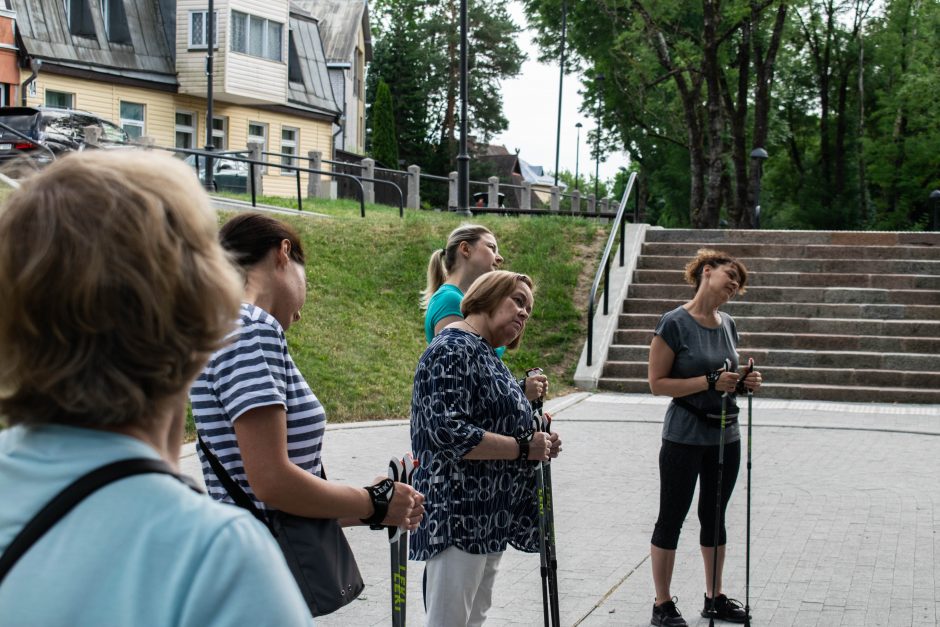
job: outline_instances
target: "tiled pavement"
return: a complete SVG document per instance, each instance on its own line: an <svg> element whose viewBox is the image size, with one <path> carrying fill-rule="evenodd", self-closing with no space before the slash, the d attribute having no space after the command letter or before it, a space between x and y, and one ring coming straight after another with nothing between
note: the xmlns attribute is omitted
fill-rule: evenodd
<svg viewBox="0 0 940 627"><path fill-rule="evenodd" d="M751 603L754 625L787 626L923 626L939 624L940 609L940 406L878 405L754 399ZM648 626L653 593L648 556L650 535L658 504L657 459L661 419L666 401L646 395L576 394L549 402L565 444L563 456L553 465L562 624ZM332 479L361 485L382 472L389 456L408 449L408 424L396 421L338 426L327 431L324 458ZM385 534L358 528L347 531L368 586L362 596L348 607L316 622L325 626L384 625L390 623L388 547ZM542 617L538 557L509 550L503 560L487 625L541 625ZM690 625L708 625L699 617L704 581L697 538L699 526L693 506L680 541L672 589ZM729 552L725 575L725 592L743 602L746 471L743 463L729 511ZM411 624L421 624L420 563L411 562L408 610ZM184 450L183 469L198 476L191 445Z"/></svg>

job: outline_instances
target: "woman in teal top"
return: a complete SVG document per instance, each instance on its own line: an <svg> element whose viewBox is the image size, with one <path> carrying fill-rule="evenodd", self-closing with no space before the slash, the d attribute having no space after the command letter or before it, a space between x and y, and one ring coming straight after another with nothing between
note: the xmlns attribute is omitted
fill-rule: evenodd
<svg viewBox="0 0 940 627"><path fill-rule="evenodd" d="M487 227L481 225L465 224L452 231L444 248L436 250L431 254L427 271L427 285L421 296L421 307L426 310L425 319L425 334L428 344L447 325L462 320L461 305L464 294L479 276L499 269L503 262L495 236ZM524 390L526 397L531 401L543 396L548 386L547 378L540 374L525 378ZM501 358L505 351L505 347L497 347L496 354Z"/></svg>

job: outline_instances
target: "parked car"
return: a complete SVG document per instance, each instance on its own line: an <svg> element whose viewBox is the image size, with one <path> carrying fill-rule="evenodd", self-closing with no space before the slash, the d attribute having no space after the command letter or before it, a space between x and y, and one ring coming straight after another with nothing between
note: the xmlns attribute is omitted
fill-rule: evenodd
<svg viewBox="0 0 940 627"><path fill-rule="evenodd" d="M0 123L13 128L29 138L28 140L0 126L0 162L27 155L40 164L47 163L60 154L92 148L126 148L132 145L126 132L120 127L107 120L88 112L76 110L41 107L0 107ZM91 145L86 142L85 128L90 126L100 128L101 134L97 144Z"/></svg>
<svg viewBox="0 0 940 627"><path fill-rule="evenodd" d="M249 188L249 165L245 162L219 157L213 157L213 182L215 190L237 193L247 193ZM206 157L199 155L198 160L198 176L200 181L205 183ZM190 154L183 161L192 167L196 168L197 156Z"/></svg>

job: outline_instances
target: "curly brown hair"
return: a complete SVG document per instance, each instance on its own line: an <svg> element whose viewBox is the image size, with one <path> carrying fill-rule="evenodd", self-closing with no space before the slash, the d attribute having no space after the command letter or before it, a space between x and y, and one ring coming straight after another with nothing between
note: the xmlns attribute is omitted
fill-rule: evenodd
<svg viewBox="0 0 940 627"><path fill-rule="evenodd" d="M706 248L698 249L696 256L685 267L684 280L697 291L701 282L702 268L707 265L714 268L721 265L730 264L735 266L739 274L738 289L739 294L745 293L748 274L746 266L734 257L725 252Z"/></svg>

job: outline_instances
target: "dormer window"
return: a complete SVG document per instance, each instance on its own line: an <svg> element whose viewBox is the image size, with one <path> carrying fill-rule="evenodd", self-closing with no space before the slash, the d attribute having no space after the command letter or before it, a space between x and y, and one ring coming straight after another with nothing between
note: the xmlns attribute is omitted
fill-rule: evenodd
<svg viewBox="0 0 940 627"><path fill-rule="evenodd" d="M231 51L280 62L282 58L282 42L283 24L278 22L232 10L231 19Z"/></svg>
<svg viewBox="0 0 940 627"><path fill-rule="evenodd" d="M90 5L90 0L64 0L67 21L69 32L73 35L89 37L95 37L95 28Z"/></svg>
<svg viewBox="0 0 940 627"><path fill-rule="evenodd" d="M123 0L101 0L102 14L108 40L115 43L131 43L130 32L124 6Z"/></svg>

